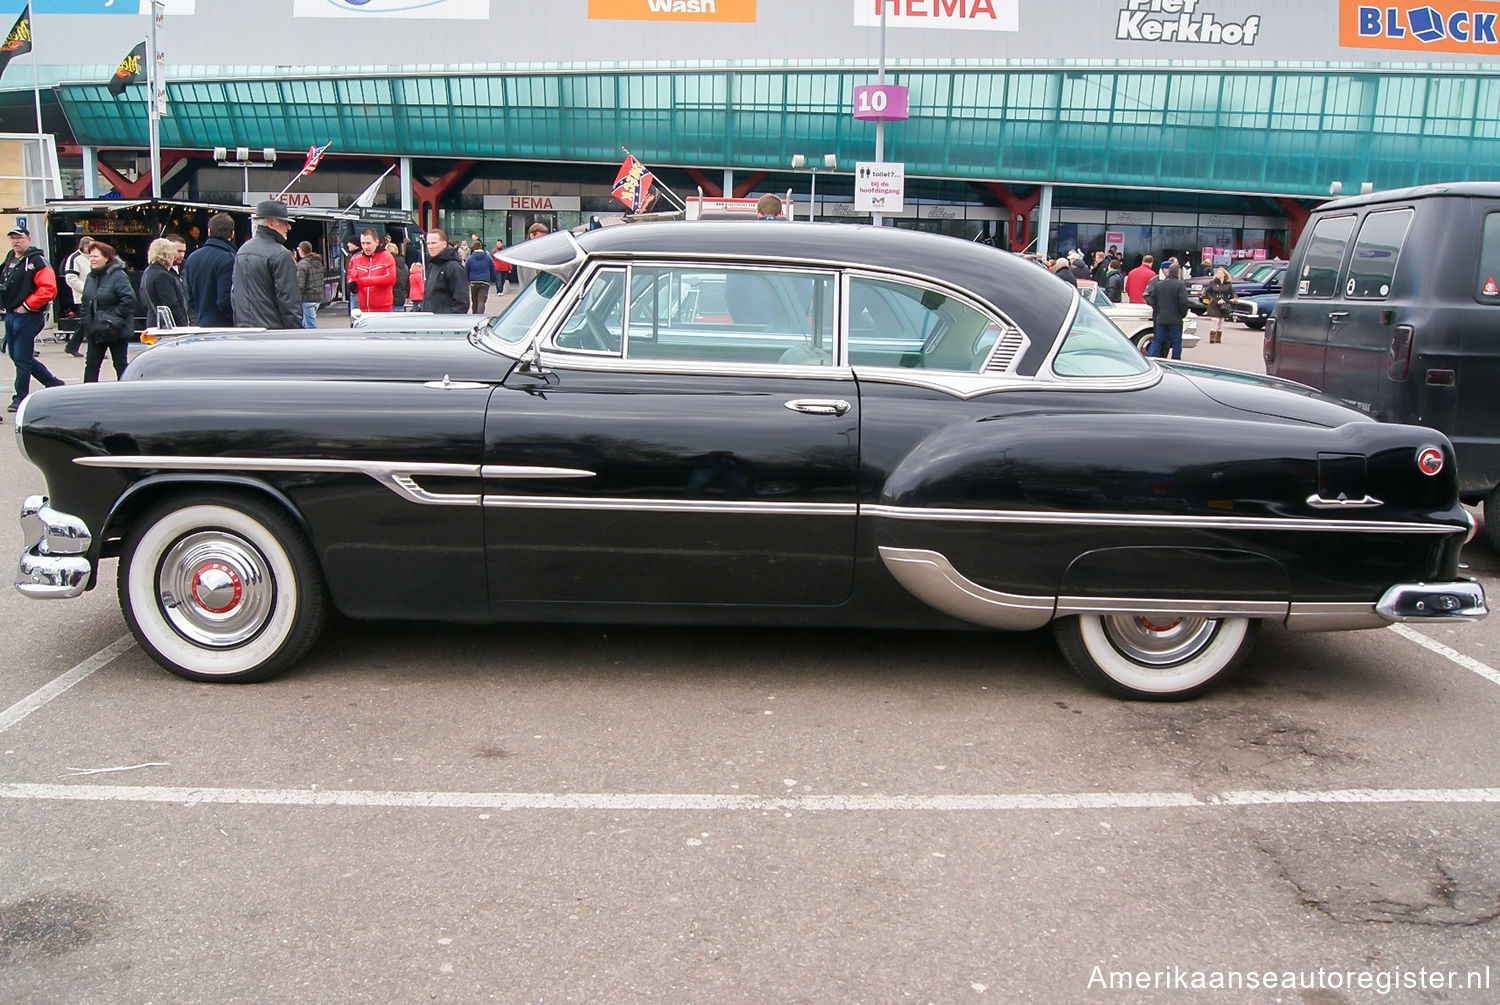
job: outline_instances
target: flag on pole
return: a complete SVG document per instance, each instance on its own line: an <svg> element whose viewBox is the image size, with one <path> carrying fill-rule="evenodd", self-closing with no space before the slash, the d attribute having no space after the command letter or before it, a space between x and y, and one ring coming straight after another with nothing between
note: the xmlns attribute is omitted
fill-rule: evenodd
<svg viewBox="0 0 1500 1005"><path fill-rule="evenodd" d="M655 176L631 154L628 153L618 173L612 189L612 196L627 207L631 213L638 213L648 200Z"/></svg>
<svg viewBox="0 0 1500 1005"><path fill-rule="evenodd" d="M24 8L0 47L0 76L5 69L13 58L32 51L31 9L29 2Z"/></svg>
<svg viewBox="0 0 1500 1005"><path fill-rule="evenodd" d="M146 42L142 41L132 48L128 54L120 61L108 83L109 92L116 98L122 95L128 86L141 80L144 71L146 56Z"/></svg>
<svg viewBox="0 0 1500 1005"><path fill-rule="evenodd" d="M318 167L324 155L331 145L331 142L320 146L315 145L309 148L305 162L300 172L300 176L308 176Z"/></svg>
<svg viewBox="0 0 1500 1005"><path fill-rule="evenodd" d="M375 197L383 181L394 169L394 165L387 169L358 196L350 208L357 206L364 208L372 208Z"/></svg>

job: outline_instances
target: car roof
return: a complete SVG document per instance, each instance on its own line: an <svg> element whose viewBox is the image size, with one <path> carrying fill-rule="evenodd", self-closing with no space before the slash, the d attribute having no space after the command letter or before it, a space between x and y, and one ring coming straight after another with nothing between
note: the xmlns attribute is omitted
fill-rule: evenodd
<svg viewBox="0 0 1500 1005"><path fill-rule="evenodd" d="M744 258L827 267L864 267L886 270L962 288L992 305L1036 339L1051 341L1076 300L1074 288L1019 257L986 245L946 236L892 227L835 223L672 221L628 224L598 229L575 236L563 231L506 248L507 257L519 264L550 268L566 274L587 258Z"/></svg>

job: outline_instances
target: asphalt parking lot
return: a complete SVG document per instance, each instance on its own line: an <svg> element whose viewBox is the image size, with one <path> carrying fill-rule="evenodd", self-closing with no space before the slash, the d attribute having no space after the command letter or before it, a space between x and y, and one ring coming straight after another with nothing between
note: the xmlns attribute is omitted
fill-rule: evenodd
<svg viewBox="0 0 1500 1005"><path fill-rule="evenodd" d="M1191 704L1129 704L1098 696L1070 673L1046 632L1017 635L338 623L297 671L254 687L196 685L166 674L129 641L114 595L112 561L100 589L72 602L40 603L0 590L0 864L0 999L9 1002L1015 1002L1500 1002L1500 771L1493 753L1500 702L1500 616L1475 625L1311 635L1268 629L1237 679ZM8 434L0 439L0 554L19 552L18 504L43 486ZM1187 358L1258 370L1260 334L1231 324L1221 346L1204 343ZM1500 554L1478 539L1465 550L1471 573L1500 598ZM82 368L50 344L42 357L71 382Z"/></svg>

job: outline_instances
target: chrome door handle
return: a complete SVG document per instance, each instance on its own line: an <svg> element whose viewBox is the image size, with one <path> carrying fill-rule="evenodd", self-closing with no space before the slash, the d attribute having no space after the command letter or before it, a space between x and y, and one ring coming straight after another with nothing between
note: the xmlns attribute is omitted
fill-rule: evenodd
<svg viewBox="0 0 1500 1005"><path fill-rule="evenodd" d="M1320 509L1348 509L1378 507L1384 505L1381 500L1366 495L1358 499L1351 499L1342 493L1338 498L1331 499L1315 494L1306 499L1306 504L1310 507Z"/></svg>
<svg viewBox="0 0 1500 1005"><path fill-rule="evenodd" d="M821 415L843 415L850 411L852 406L848 401L840 399L795 399L784 402L784 406L788 409L806 414Z"/></svg>
<svg viewBox="0 0 1500 1005"><path fill-rule="evenodd" d="M1349 311L1335 311L1329 313L1328 317L1331 322L1340 322L1349 316Z"/></svg>

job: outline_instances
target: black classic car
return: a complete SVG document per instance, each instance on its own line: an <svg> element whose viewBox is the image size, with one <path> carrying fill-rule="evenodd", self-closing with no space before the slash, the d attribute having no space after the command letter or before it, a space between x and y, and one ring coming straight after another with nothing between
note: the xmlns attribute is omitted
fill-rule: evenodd
<svg viewBox="0 0 1500 1005"><path fill-rule="evenodd" d="M140 644L168 670L194 680L257 681L283 670L307 654L331 609L353 618L1037 629L1052 623L1068 661L1090 682L1121 697L1180 698L1201 692L1241 663L1262 620L1302 630L1371 628L1406 619L1474 619L1487 613L1481 587L1458 575L1459 552L1475 524L1458 502L1452 445L1430 429L1379 423L1310 389L1273 378L1147 360L1078 292L1015 257L975 243L892 229L822 223L643 223L538 239L510 249L510 260L540 273L502 314L473 328L226 334L169 340L139 356L121 382L38 391L26 399L16 425L23 453L44 472L49 494L25 501L18 589L33 597L73 597L96 584L102 558L118 557L119 602Z"/></svg>

